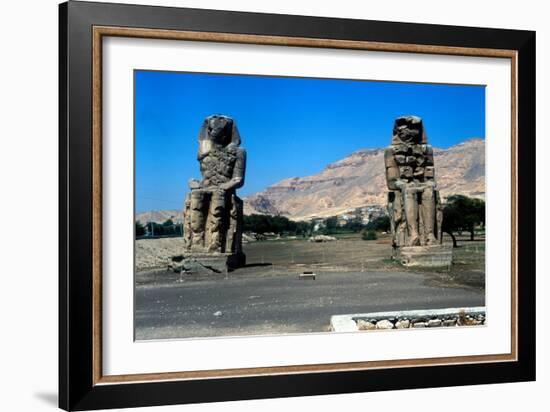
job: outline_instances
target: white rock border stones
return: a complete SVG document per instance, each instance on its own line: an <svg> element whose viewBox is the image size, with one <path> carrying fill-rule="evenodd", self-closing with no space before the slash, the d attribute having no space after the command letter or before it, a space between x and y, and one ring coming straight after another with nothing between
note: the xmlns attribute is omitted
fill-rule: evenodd
<svg viewBox="0 0 550 412"><path fill-rule="evenodd" d="M421 328L432 328L462 326L474 326L485 325L486 321L486 307L466 307L464 308L424 309L418 310L378 312L358 314L336 315L332 315L330 323L331 331L338 332L347 332L381 330Z"/></svg>

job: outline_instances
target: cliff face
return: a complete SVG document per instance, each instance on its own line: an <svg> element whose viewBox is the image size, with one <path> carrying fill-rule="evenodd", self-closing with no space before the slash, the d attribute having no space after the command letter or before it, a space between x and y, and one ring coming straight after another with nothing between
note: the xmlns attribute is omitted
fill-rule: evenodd
<svg viewBox="0 0 550 412"><path fill-rule="evenodd" d="M296 177L285 179L245 199L245 214L280 214L296 220L337 215L352 209L369 205L385 205L387 192L383 157L384 149L363 149L355 152L343 159L328 165L319 174L303 177ZM437 182L443 198L453 194L461 194L473 197L483 198L485 194L485 142L481 139L471 139L444 150L434 148L434 158Z"/></svg>

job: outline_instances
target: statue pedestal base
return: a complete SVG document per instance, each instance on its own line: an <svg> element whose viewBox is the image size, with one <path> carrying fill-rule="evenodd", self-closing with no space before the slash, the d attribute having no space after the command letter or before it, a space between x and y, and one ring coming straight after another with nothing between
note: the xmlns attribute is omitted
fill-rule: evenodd
<svg viewBox="0 0 550 412"><path fill-rule="evenodd" d="M440 245L434 245L430 246L419 246L401 247L394 249L394 254L393 258L405 266L410 267L449 267L452 263L452 246Z"/></svg>
<svg viewBox="0 0 550 412"><path fill-rule="evenodd" d="M218 274L227 272L243 266L246 264L246 256L242 253L235 254L213 253L200 253L202 254L185 255L181 261L178 269L183 272L209 274Z"/></svg>

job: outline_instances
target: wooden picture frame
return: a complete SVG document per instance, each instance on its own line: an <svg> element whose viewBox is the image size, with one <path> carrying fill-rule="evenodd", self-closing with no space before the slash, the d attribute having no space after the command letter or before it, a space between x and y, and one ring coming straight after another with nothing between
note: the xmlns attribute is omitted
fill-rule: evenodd
<svg viewBox="0 0 550 412"><path fill-rule="evenodd" d="M68 410L81 410L296 396L535 380L535 50L535 32L524 31L341 19L98 3L72 2L60 4L59 47L60 54L59 167L60 207L59 286L59 407ZM102 374L102 182L109 177L102 174L102 39L107 36L306 47L503 58L512 61L512 156L510 160L512 173L512 238L511 353L505 354L309 365L299 365L108 376Z"/></svg>

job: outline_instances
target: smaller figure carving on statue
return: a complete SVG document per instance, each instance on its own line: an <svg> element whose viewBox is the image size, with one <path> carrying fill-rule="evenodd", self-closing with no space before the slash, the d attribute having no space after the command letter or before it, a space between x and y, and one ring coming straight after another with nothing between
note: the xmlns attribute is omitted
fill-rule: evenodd
<svg viewBox="0 0 550 412"><path fill-rule="evenodd" d="M222 254L227 255L229 266L235 267L244 265L245 257L242 248L243 201L236 196L236 190L243 186L246 166L246 151L240 147L240 135L233 119L223 115L212 115L205 119L199 134L199 143L198 158L202 180L190 179L189 184L190 191L185 199L184 208L184 255L192 257Z"/></svg>
<svg viewBox="0 0 550 412"><path fill-rule="evenodd" d="M427 143L426 135L421 118L414 116L403 116L395 120L391 145L384 152L387 185L389 190L388 199L388 210L390 217L394 250L401 247L426 246L441 244L441 234L442 212L441 203L435 177L433 148Z"/></svg>

